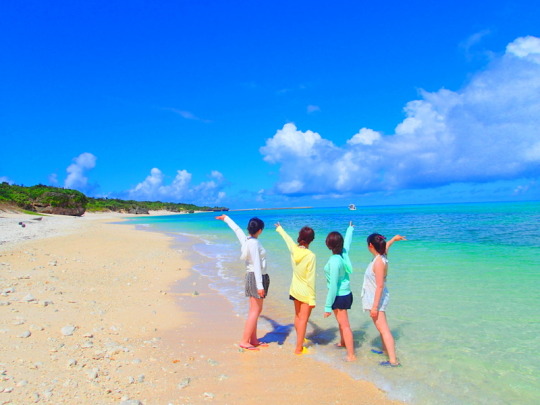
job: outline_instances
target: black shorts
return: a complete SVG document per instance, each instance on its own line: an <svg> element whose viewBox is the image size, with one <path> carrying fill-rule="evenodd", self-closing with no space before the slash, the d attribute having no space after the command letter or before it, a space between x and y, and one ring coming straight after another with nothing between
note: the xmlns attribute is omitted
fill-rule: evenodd
<svg viewBox="0 0 540 405"><path fill-rule="evenodd" d="M351 308L353 301L353 297L352 292L347 295L343 296L336 296L335 300L332 306L332 309L338 309L347 310Z"/></svg>

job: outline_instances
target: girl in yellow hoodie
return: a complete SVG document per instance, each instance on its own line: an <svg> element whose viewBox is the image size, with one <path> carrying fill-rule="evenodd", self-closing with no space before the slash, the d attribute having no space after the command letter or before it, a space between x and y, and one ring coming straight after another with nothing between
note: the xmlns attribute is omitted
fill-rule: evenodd
<svg viewBox="0 0 540 405"><path fill-rule="evenodd" d="M297 340L295 350L295 354L303 354L308 351L303 345L308 321L313 308L315 307L315 277L316 257L314 253L309 250L309 246L315 237L315 233L313 229L306 226L301 229L296 244L292 239L284 230L278 222L275 229L283 238L291 255L291 260L293 271L292 280L289 292L289 298L294 301L295 313L295 320L294 324L297 335Z"/></svg>

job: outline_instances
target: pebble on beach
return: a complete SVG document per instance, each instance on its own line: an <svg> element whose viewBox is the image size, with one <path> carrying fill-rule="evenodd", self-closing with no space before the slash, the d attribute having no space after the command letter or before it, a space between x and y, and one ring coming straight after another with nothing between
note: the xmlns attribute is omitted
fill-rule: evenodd
<svg viewBox="0 0 540 405"><path fill-rule="evenodd" d="M74 332L76 329L76 327L71 325L67 325L69 326L64 326L61 330L62 335L67 336L72 336Z"/></svg>
<svg viewBox="0 0 540 405"><path fill-rule="evenodd" d="M21 301L26 302L32 302L36 301L36 299L33 295L29 293L30 294L28 294L21 299Z"/></svg>
<svg viewBox="0 0 540 405"><path fill-rule="evenodd" d="M31 332L27 330L28 331L25 331L19 335L18 336L18 337L23 338L27 338L31 336Z"/></svg>
<svg viewBox="0 0 540 405"><path fill-rule="evenodd" d="M184 377L178 385L179 390L180 389L184 389L185 388L190 384L191 380L189 377L186 377L185 379Z"/></svg>

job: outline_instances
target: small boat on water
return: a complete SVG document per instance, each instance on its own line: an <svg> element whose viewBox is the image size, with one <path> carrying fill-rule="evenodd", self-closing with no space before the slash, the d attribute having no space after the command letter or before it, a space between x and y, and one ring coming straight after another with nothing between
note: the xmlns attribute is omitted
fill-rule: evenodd
<svg viewBox="0 0 540 405"><path fill-rule="evenodd" d="M349 204L348 208L350 209L348 210L356 210L356 208L355 204Z"/></svg>

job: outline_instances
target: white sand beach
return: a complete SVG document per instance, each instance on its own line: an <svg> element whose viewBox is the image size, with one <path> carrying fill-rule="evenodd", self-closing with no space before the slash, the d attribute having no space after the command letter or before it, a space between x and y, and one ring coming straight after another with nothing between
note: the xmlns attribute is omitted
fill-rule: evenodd
<svg viewBox="0 0 540 405"><path fill-rule="evenodd" d="M370 383L354 380L345 374L307 356L296 356L275 342L257 352L242 351L236 344L245 320L235 316L228 301L209 287L206 279L194 271L186 258L190 248L189 242L180 246L167 235L137 230L132 226L113 224L126 216L118 214L87 214L83 217L37 216L0 211L0 404L52 403L57 404L193 404L205 403L226 404L281 404L390 404L384 393Z"/></svg>

